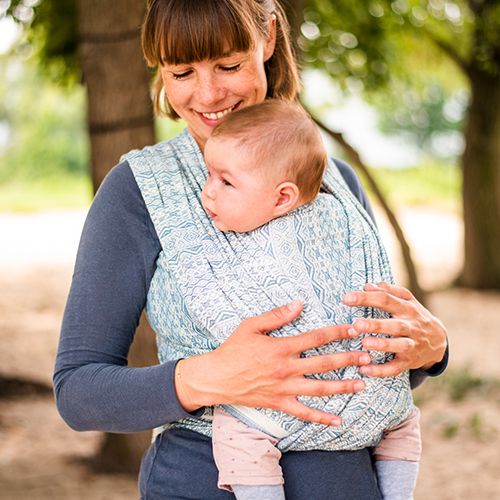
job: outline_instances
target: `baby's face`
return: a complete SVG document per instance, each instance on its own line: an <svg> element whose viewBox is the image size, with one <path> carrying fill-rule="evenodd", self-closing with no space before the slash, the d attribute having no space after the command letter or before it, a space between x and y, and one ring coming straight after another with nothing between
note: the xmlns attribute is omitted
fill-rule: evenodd
<svg viewBox="0 0 500 500"><path fill-rule="evenodd" d="M234 140L227 138L222 139L214 138L207 141L204 151L205 160L208 171L208 177L202 191L202 204L206 211L212 218L216 227L222 231L246 232L258 228L275 217L273 210L277 202L276 183L269 180L272 176L264 175L265 167L255 166L253 158Z"/></svg>

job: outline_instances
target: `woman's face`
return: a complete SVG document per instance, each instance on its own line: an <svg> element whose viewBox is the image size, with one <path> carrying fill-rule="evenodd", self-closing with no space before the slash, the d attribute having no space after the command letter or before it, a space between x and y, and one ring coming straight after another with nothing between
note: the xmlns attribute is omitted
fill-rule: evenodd
<svg viewBox="0 0 500 500"><path fill-rule="evenodd" d="M170 105L187 124L189 130L202 150L213 129L224 115L235 110L258 103L264 100L267 92L267 81L264 68L264 64L271 56L274 50L274 35L267 40L259 42L254 50L247 52L229 52L223 57L213 60L204 60L187 64L173 65L167 64L161 67L161 73L167 97Z"/></svg>

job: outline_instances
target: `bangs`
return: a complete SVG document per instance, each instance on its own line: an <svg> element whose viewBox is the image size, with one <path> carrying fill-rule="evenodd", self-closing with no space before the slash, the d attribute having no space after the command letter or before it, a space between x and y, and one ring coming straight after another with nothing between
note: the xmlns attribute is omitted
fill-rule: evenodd
<svg viewBox="0 0 500 500"><path fill-rule="evenodd" d="M255 12L250 14L247 9L235 6L235 2L228 2L224 0L178 0L163 3L159 1L153 3L146 19L143 31L143 48L146 59L150 66L166 64L182 64L224 57L230 52L239 51L244 52L254 48L258 37L262 31L256 23Z"/></svg>

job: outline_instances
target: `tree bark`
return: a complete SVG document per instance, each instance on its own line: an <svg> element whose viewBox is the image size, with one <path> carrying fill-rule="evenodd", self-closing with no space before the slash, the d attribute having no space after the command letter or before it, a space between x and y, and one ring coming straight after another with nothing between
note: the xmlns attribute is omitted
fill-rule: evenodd
<svg viewBox="0 0 500 500"><path fill-rule="evenodd" d="M150 75L142 55L140 40L140 30L145 8L145 2L134 0L78 0L79 53L84 81L88 97L87 105L88 109L87 117L91 146L91 168L95 191L110 168L119 161L120 155L133 148L139 148L154 142L154 131L152 105L148 90Z"/></svg>
<svg viewBox="0 0 500 500"><path fill-rule="evenodd" d="M140 28L147 2L134 0L78 0L77 4L80 60L84 82L87 90L88 104L87 116L91 151L91 173L95 192L110 168L119 162L120 154L155 142L152 105L149 93L150 75L142 55L140 40ZM150 440L150 433L125 435L106 434L100 451L95 460L97 470L105 471L137 473L140 459ZM130 363L141 366L157 363L154 339L144 318L137 331L129 357Z"/></svg>
<svg viewBox="0 0 500 500"><path fill-rule="evenodd" d="M462 158L463 178L463 207L465 238L465 262L460 282L467 287L500 289L500 76L488 74L477 69L469 70L471 86L471 100L465 134L466 147Z"/></svg>

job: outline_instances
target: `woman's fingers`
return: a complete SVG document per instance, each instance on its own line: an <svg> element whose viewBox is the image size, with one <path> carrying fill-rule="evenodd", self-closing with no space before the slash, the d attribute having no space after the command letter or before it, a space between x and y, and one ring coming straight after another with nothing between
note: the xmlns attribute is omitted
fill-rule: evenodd
<svg viewBox="0 0 500 500"><path fill-rule="evenodd" d="M411 351L416 346L416 342L411 338L407 337L389 338L385 338L365 337L362 342L363 345L366 349L379 351L396 353L407 353Z"/></svg>
<svg viewBox="0 0 500 500"><path fill-rule="evenodd" d="M330 396L338 394L353 393L362 391L365 387L364 381L360 379L332 380L321 380L302 377L299 377L293 380L293 394L297 394L305 396L319 397Z"/></svg>
<svg viewBox="0 0 500 500"><path fill-rule="evenodd" d="M302 420L325 425L332 425L337 426L341 424L342 422L338 416L317 410L309 407L301 403L295 398L289 398L277 409L281 410Z"/></svg>
<svg viewBox="0 0 500 500"><path fill-rule="evenodd" d="M411 337L413 333L411 322L405 319L388 318L384 319L367 318L365 319L360 319L355 321L352 326L359 334L363 333L386 334L397 337L402 336Z"/></svg>
<svg viewBox="0 0 500 500"><path fill-rule="evenodd" d="M337 340L351 338L353 337L347 333L351 325L335 325L317 329L292 337L281 339L279 341L290 349L290 352L299 354L310 349L324 345Z"/></svg>
<svg viewBox="0 0 500 500"><path fill-rule="evenodd" d="M369 365L361 367L360 370L364 375L372 377L391 377L396 376L400 374L404 371L410 368L408 365L408 361L403 360L396 358L391 361L387 362L383 364Z"/></svg>
<svg viewBox="0 0 500 500"><path fill-rule="evenodd" d="M364 389L365 385L363 381L359 379L332 381L327 381L303 378L299 378L294 381L296 385L293 391L305 396L329 396L337 394L358 392ZM288 397L277 406L277 409L293 415L303 420L314 422L326 425L341 425L341 420L338 416L329 414L312 408L299 402L295 397Z"/></svg>
<svg viewBox="0 0 500 500"><path fill-rule="evenodd" d="M411 291L404 287L390 284L385 282L380 282L375 285L373 284L366 284L364 288L367 291L379 289L382 289L399 298L405 300L411 300L415 298Z"/></svg>
<svg viewBox="0 0 500 500"><path fill-rule="evenodd" d="M409 311L409 302L394 295L393 295L385 290L377 289L361 291L350 292L345 295L343 301L347 306L358 306L378 308L395 316L399 316L403 317L408 315Z"/></svg>
<svg viewBox="0 0 500 500"><path fill-rule="evenodd" d="M329 355L325 355L313 356L305 358L298 358L296 364L296 375L307 375L327 372L350 366L360 366L369 364L371 359L368 353L359 351L351 351L347 352L336 353Z"/></svg>
<svg viewBox="0 0 500 500"><path fill-rule="evenodd" d="M241 330L254 333L266 334L273 330L277 329L292 321L299 316L303 309L303 304L300 300L295 300L289 304L276 308L254 317L248 318L240 324Z"/></svg>

